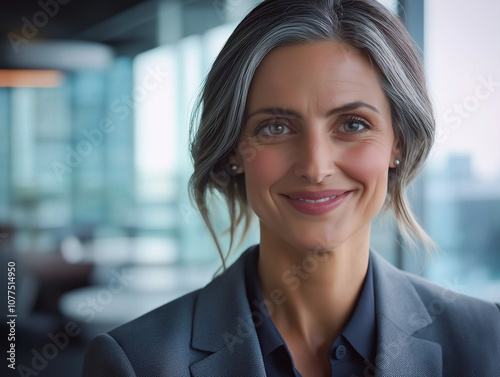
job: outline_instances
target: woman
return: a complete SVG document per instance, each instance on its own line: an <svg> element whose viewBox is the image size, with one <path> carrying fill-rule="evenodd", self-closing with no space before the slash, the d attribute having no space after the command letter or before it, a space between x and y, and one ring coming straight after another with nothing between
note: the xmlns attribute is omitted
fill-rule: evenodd
<svg viewBox="0 0 500 377"><path fill-rule="evenodd" d="M268 0L260 4L240 23L217 58L207 78L200 102L201 118L191 146L195 169L191 182L192 194L219 247L207 208L208 192L216 189L226 197L232 220L232 240L239 224L247 222L253 212L259 217L261 244L249 249L228 269L207 286L95 339L89 346L83 376L496 376L500 376L500 306L443 290L419 278L393 268L369 248L370 222L383 206L393 210L402 234L410 241L415 238L432 245L412 215L403 192L421 168L433 143L434 121L422 69L415 47L400 21L375 0Z"/></svg>

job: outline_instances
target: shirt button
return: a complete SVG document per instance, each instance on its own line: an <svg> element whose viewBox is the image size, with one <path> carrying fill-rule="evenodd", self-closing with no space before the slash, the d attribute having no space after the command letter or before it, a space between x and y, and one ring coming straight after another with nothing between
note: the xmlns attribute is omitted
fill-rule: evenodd
<svg viewBox="0 0 500 377"><path fill-rule="evenodd" d="M345 346L341 345L336 348L335 353L336 358L340 360L344 358L346 355L347 351Z"/></svg>

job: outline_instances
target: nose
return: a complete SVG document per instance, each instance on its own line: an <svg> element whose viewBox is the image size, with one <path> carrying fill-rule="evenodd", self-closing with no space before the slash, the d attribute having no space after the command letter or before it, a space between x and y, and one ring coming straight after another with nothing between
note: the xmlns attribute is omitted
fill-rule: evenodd
<svg viewBox="0 0 500 377"><path fill-rule="evenodd" d="M319 184L334 173L335 167L334 155L335 153L334 146L328 134L320 132L315 132L302 136L298 147L295 173L302 178L306 179L310 183Z"/></svg>

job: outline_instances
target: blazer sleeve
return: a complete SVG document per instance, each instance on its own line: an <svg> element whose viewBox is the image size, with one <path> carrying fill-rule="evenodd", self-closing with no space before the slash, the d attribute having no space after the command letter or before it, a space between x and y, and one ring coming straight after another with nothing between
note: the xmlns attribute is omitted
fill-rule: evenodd
<svg viewBox="0 0 500 377"><path fill-rule="evenodd" d="M92 340L88 347L85 357L82 377L136 377L136 374L129 360L121 347L112 336L106 334L102 334Z"/></svg>

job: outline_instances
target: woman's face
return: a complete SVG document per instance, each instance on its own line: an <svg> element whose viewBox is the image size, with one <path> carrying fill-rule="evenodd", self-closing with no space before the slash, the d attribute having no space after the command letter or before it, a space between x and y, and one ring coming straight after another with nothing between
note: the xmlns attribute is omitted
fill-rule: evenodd
<svg viewBox="0 0 500 377"><path fill-rule="evenodd" d="M247 99L244 129L239 141L236 157L244 172L249 203L260 220L262 241L287 244L299 250L332 250L347 243L354 245L368 242L371 220L383 205L387 190L388 171L398 154L391 121L390 106L377 78L377 74L367 58L357 50L339 42L326 41L307 44L279 47L267 55L255 73Z"/></svg>

